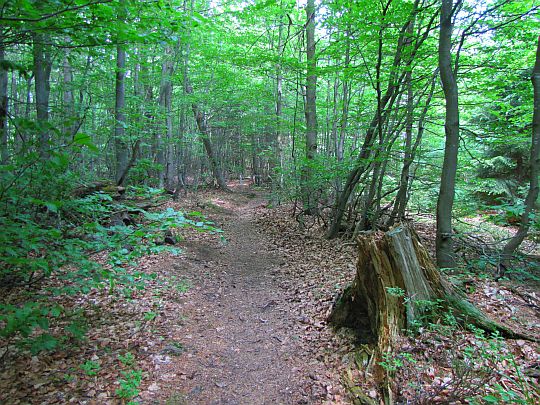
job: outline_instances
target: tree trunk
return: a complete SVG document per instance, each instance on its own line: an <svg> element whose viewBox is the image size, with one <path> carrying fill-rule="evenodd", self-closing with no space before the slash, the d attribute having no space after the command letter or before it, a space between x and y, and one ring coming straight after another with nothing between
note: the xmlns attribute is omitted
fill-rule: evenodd
<svg viewBox="0 0 540 405"><path fill-rule="evenodd" d="M159 96L159 105L161 108L165 123L165 135L159 129L156 135L157 151L156 161L161 167L159 173L159 183L161 187L171 188L171 183L174 176L172 168L171 153L172 129L171 103L172 101L172 83L171 78L173 71L172 50L168 46L165 50L164 60L162 64L162 72Z"/></svg>
<svg viewBox="0 0 540 405"><path fill-rule="evenodd" d="M334 238L338 235L347 204L361 177L369 168L371 164L372 147L375 140L375 133L379 126L383 125L382 119L387 115L382 113L383 110L387 110L393 105L404 75L399 76L397 71L402 59L403 39L405 30L409 23L407 23L401 31L393 62L393 71L388 81L387 88L383 97L378 93L377 102L377 111L374 115L366 132L366 135L354 168L349 173L342 191L338 196L332 215L332 219L325 236L328 238ZM382 45L380 42L377 69L380 72L382 57ZM382 41L382 30L379 33L379 41ZM389 9L385 8L384 14Z"/></svg>
<svg viewBox="0 0 540 405"><path fill-rule="evenodd" d="M73 73L68 59L69 51L65 51L63 62L63 113L63 132L66 137L69 137L73 130L73 124L74 120L75 108L73 90Z"/></svg>
<svg viewBox="0 0 540 405"><path fill-rule="evenodd" d="M283 77L281 60L283 56L284 47L283 34L283 23L280 21L278 39L278 54L279 61L276 65L276 151L279 161L279 185L282 189L284 185L284 179L283 172L285 159L284 155L282 115L283 115Z"/></svg>
<svg viewBox="0 0 540 405"><path fill-rule="evenodd" d="M9 161L8 138L8 120L7 122L8 114L8 71L4 68L5 56L5 52L1 37L0 39L0 154L1 164L7 164Z"/></svg>
<svg viewBox="0 0 540 405"><path fill-rule="evenodd" d="M455 255L453 249L452 210L454 202L456 176L458 160L459 136L459 115L458 90L455 73L452 67L452 60L451 56L453 21L454 9L452 0L443 0L441 10L439 48L439 63L440 75L446 103L445 130L446 140L439 195L437 205L437 216L436 249L437 263L440 268L452 268L456 266Z"/></svg>
<svg viewBox="0 0 540 405"><path fill-rule="evenodd" d="M193 102L192 105L192 109L200 134L205 150L211 166L212 172L219 188L225 191L230 191L226 183L212 144L209 131L204 113L201 111L197 103ZM186 76L185 83L186 89L185 87L186 94L193 94L193 89Z"/></svg>
<svg viewBox="0 0 540 405"><path fill-rule="evenodd" d="M37 32L33 34L33 65L35 80L35 93L37 121L39 126L39 135L38 139L40 156L48 159L50 146L49 122L49 111L50 77L52 65L50 47L50 39L44 34Z"/></svg>
<svg viewBox="0 0 540 405"><path fill-rule="evenodd" d="M532 126L532 137L530 155L530 184L527 196L525 200L525 209L521 217L520 225L517 232L507 243L503 248L501 266L500 272L503 273L505 268L509 266L510 259L512 255L519 247L527 235L530 225L532 213L534 212L539 193L540 159L540 37L539 35L536 56L536 60L531 79L533 86L533 94L534 106Z"/></svg>
<svg viewBox="0 0 540 405"><path fill-rule="evenodd" d="M127 143L125 139L125 132L126 118L124 108L125 110L125 76L126 54L122 46L118 43L117 47L116 70L116 85L115 108L115 129L114 133L116 158L116 180L118 185L122 186L126 178L123 174L124 173L128 163L128 152Z"/></svg>
<svg viewBox="0 0 540 405"><path fill-rule="evenodd" d="M306 120L306 165L303 170L303 177L302 181L303 185L303 201L305 214L313 214L317 207L317 201L313 184L313 178L311 163L314 160L317 153L317 130L316 95L317 77L316 68L317 62L315 52L315 7L314 0L308 0L305 8L307 21L305 30L306 32L306 56L307 54L306 67L307 78L306 87L305 116Z"/></svg>
<svg viewBox="0 0 540 405"><path fill-rule="evenodd" d="M337 327L347 327L353 329L362 341L376 344L374 367L374 374L377 382L381 384L386 397L392 397L391 382L380 364L386 354L391 354L396 347L397 339L404 330L412 329L426 322L437 322L442 315L451 311L457 319L465 325L471 324L490 332L499 331L504 337L515 338L529 338L489 319L473 305L444 278L438 270L413 229L405 225L401 225L386 233L378 232L367 232L358 238L358 256L356 276L352 284L346 288L337 301L329 318L330 323Z"/></svg>

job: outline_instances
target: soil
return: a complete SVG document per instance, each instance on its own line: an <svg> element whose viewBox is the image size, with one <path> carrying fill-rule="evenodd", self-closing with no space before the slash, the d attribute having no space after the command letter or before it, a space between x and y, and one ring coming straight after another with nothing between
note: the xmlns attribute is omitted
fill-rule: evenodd
<svg viewBox="0 0 540 405"><path fill-rule="evenodd" d="M223 230L222 236L185 228L173 231L182 238L179 255L163 252L145 256L127 270L133 274L147 273L145 288L123 297L121 292L97 287L86 294L53 298L75 315L84 317L85 336L84 340L68 339L56 350L35 356L15 343L0 339L0 404L79 404L98 405L127 403L179 405L190 404L349 404L359 400L378 401L376 381L369 366L372 350L345 330L335 331L326 323L333 304L344 287L355 277L357 252L354 242L339 239L325 240L322 235L324 224L311 217L298 221L291 206L283 205L271 209L263 195L237 186L234 193L204 192L189 195L178 202L166 201L159 209L171 208L182 212L199 211ZM497 393L495 383L517 392L524 389L515 382L524 380L516 371L513 360L530 379L528 387L537 387L540 362L538 343L507 340L490 356L475 356L471 367L451 368L465 350L479 351L487 343L466 329L445 334L440 331L427 329L417 335L406 337L398 352L407 354L409 360L395 374L406 403L449 403L453 393L458 392L464 398ZM537 288L528 284L498 283L470 275L460 281L469 294L469 299L494 319L530 336L540 338L540 317ZM434 237L434 226L417 223L417 230L428 249ZM52 320L49 333L62 336L69 321ZM105 263L106 255L104 251L95 258ZM486 380L479 388L469 382ZM53 278L48 282L54 285L65 281Z"/></svg>
<svg viewBox="0 0 540 405"><path fill-rule="evenodd" d="M210 218L220 225L224 232L225 241L208 240L186 241L181 244L186 253L172 265L178 278L182 278L191 287L182 300L182 322L169 338L183 348L177 357L164 350L155 360L159 365L155 371L157 379L142 398L151 403L228 404L286 404L321 403L327 395L326 388L321 386L320 375L325 373L324 365L312 358L313 354L303 349L298 331L305 319L295 317L288 294L280 285L280 267L286 263L284 259L256 223L256 212L265 202L258 195L235 193L221 196L205 203L205 209L211 212Z"/></svg>

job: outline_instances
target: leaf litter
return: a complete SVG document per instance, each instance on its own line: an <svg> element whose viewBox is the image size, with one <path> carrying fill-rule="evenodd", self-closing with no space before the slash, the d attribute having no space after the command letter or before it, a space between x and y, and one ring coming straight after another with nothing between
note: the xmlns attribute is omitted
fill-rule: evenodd
<svg viewBox="0 0 540 405"><path fill-rule="evenodd" d="M317 229L302 229L285 205L271 210L261 197L237 193L232 195L213 192L199 194L179 203L167 202L173 209L202 211L224 230L224 238L185 229L181 229L181 256L164 253L143 257L135 270L158 275L128 299L120 298L105 289L95 289L85 296L57 298L60 304L84 320L87 335L83 342L67 341L59 350L34 356L2 340L0 380L0 402L13 404L34 403L112 404L122 402L117 393L124 375L131 370L142 370L142 378L135 401L140 403L263 404L349 404L367 396L378 402L378 392L368 368L370 347L355 344L354 337L344 331L335 332L325 322L339 293L355 276L355 246L341 240L325 240ZM402 387L402 397L413 403L457 401L455 397L488 393L495 382L505 389L520 391L514 365L501 358L474 358L478 363L468 368L472 383L463 386L463 375L456 375L455 365L464 360L455 353L483 345L471 332L457 331L453 340L427 329L413 338L404 337L399 353L410 353L410 361L396 372L395 379ZM540 328L536 293L525 288L473 279L474 291L470 298L495 319L538 337ZM505 341L499 350L513 355L518 367L533 374L539 363L537 343L518 341ZM486 365L499 370L496 374L484 374ZM52 333L66 325L51 323ZM124 361L129 352L133 357L133 363Z"/></svg>

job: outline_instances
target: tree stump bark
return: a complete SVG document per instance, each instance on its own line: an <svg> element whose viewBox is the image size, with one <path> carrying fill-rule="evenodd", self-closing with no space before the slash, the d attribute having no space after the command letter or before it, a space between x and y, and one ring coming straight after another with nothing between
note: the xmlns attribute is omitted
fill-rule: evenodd
<svg viewBox="0 0 540 405"><path fill-rule="evenodd" d="M393 403L390 379L379 364L385 356L392 353L402 331L410 329L419 321L424 322L431 316L442 315L442 312L451 311L460 322L474 325L487 331L493 332L497 331L509 338L524 338L524 336L492 321L473 305L442 276L412 228L406 225L401 225L388 232L371 232L360 235L358 239L358 258L356 276L352 284L346 288L336 303L329 319L334 326L352 328L362 341L376 344L373 374L381 386L386 403ZM438 314L433 314L433 303L437 306Z"/></svg>

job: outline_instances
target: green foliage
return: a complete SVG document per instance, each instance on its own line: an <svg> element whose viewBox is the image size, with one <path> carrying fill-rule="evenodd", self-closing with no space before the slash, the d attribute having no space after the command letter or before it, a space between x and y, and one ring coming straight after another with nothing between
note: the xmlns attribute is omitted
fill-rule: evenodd
<svg viewBox="0 0 540 405"><path fill-rule="evenodd" d="M395 372L407 365L411 365L417 363L413 356L409 353L403 352L405 353L401 353L393 355L389 353L383 354L383 361L378 363L388 372L393 373Z"/></svg>
<svg viewBox="0 0 540 405"><path fill-rule="evenodd" d="M70 170L71 159L82 147L93 149L87 136L79 135L70 145L52 152L50 160L41 160L33 151L20 156L21 162L10 165L0 165L0 229L0 281L7 290L27 291L18 302L0 305L0 337L15 341L20 348L30 350L33 354L57 348L68 339L81 340L86 332L85 321L75 318L66 323L61 334L48 332L52 321L66 318L65 309L48 298L64 295L86 294L94 288L107 288L129 298L135 289L143 289L146 280L157 277L130 269L140 257L165 251L178 254L180 249L162 243L164 231L176 228L192 227L202 232L221 233L218 228L200 213L186 214L169 209L159 212L149 212L116 202L107 193L95 193L82 198L73 198L75 172ZM115 224L111 219L116 211L138 212L137 224L128 226ZM106 267L96 262L91 255L103 251L107 252ZM132 191L153 198L157 193L155 189L139 189ZM40 291L43 281L52 276L57 280Z"/></svg>
<svg viewBox="0 0 540 405"><path fill-rule="evenodd" d="M386 292L390 295L394 297L404 297L405 295L405 290L401 289L403 288L395 287L386 287Z"/></svg>
<svg viewBox="0 0 540 405"><path fill-rule="evenodd" d="M129 367L133 366L135 363L135 357L131 352L127 352L123 355L119 354L118 357L118 358L123 365Z"/></svg>
<svg viewBox="0 0 540 405"><path fill-rule="evenodd" d="M121 371L123 378L119 379L119 383L120 387L115 390L117 396L122 399L131 399L139 394L139 387L142 380L142 370L135 370Z"/></svg>
<svg viewBox="0 0 540 405"><path fill-rule="evenodd" d="M99 362L91 360L88 360L79 367L89 376L96 376L99 372L101 368L101 366Z"/></svg>

